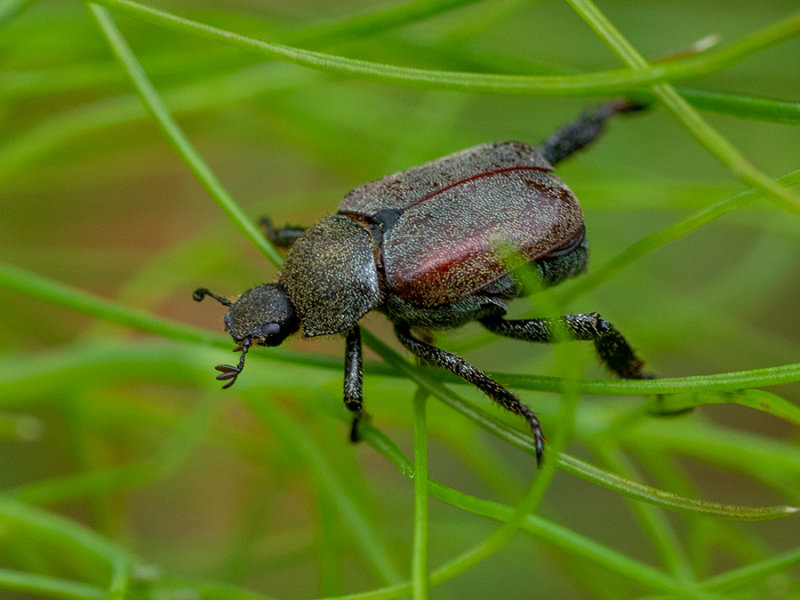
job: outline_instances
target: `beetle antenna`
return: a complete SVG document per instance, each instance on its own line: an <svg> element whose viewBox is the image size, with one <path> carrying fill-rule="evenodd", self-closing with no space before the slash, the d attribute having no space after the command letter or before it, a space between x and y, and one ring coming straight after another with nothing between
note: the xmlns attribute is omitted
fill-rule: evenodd
<svg viewBox="0 0 800 600"><path fill-rule="evenodd" d="M243 369L245 361L245 356L251 345L251 341L250 338L246 338L234 348L233 352L242 352L237 366L229 365L219 365L214 368L221 373L215 378L220 381L225 381L230 380L224 385L222 389L226 389L232 386Z"/></svg>
<svg viewBox="0 0 800 600"><path fill-rule="evenodd" d="M207 296L211 297L222 305L230 307L233 303L228 299L220 296L212 292L206 288L199 288L193 292L192 296L195 301L200 302Z"/></svg>

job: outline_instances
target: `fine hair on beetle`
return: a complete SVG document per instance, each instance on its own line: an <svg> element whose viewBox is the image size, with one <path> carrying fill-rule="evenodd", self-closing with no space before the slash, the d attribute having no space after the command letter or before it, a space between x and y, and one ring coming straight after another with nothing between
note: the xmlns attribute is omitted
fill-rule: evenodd
<svg viewBox="0 0 800 600"><path fill-rule="evenodd" d="M524 418L531 430L538 462L543 458L544 438L538 416L512 393L462 357L432 345L419 331L456 328L474 320L495 334L521 340L551 343L568 339L593 342L601 363L618 377L629 379L652 378L619 330L596 313L570 314L553 317L515 320L505 318L509 301L532 292L515 264L534 270L541 285L551 286L584 272L589 258L582 208L570 187L554 174L554 167L598 138L611 117L642 110L645 105L617 98L586 110L535 147L520 142L486 143L362 185L345 195L336 212L309 227L289 226L276 228L267 217L260 222L270 242L289 250L276 282L260 284L231 300L200 287L192 295L196 301L209 296L228 309L223 322L241 355L237 365L217 365L225 389L233 385L243 370L247 352L254 345L276 346L298 331L308 338L341 333L345 338L343 399L353 416L349 439L357 442L359 421L364 418L362 387L362 350L359 320L374 309L390 319L400 343L424 363L448 370L485 393L501 407Z"/></svg>

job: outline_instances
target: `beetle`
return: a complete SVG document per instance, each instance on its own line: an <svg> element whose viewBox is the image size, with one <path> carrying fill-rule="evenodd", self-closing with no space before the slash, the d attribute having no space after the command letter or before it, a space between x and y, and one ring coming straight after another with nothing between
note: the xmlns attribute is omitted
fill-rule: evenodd
<svg viewBox="0 0 800 600"><path fill-rule="evenodd" d="M276 346L300 329L305 337L339 334L345 335L344 403L354 416L349 438L358 441L358 422L363 418L362 357L359 321L368 311L379 310L391 320L400 343L423 362L446 369L479 388L501 407L524 418L532 430L538 462L543 457L544 438L538 416L512 393L463 358L420 339L411 329L449 329L475 320L495 334L535 342L554 342L560 327L573 339L592 341L603 365L623 379L651 378L643 370L643 363L617 329L596 313L521 320L504 319L509 301L530 292L505 258L511 249L533 267L544 286L555 285L586 270L587 246L582 209L570 188L552 172L555 165L599 137L609 117L645 108L619 98L587 110L535 147L519 142L483 144L363 185L347 193L336 212L309 228L293 227L274 228L268 218L262 221L268 239L289 250L277 280L248 289L235 302L201 287L192 294L198 302L208 295L228 308L223 322L241 355L238 365L217 365L218 378L229 388L243 370L246 353L254 345Z"/></svg>

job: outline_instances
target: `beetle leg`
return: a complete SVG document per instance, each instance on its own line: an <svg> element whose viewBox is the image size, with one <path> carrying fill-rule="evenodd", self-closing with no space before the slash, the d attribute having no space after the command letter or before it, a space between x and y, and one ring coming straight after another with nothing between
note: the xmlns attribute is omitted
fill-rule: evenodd
<svg viewBox="0 0 800 600"><path fill-rule="evenodd" d="M533 411L513 394L474 366L459 356L436 347L420 340L412 335L408 326L395 324L395 331L401 343L416 356L426 362L437 366L451 372L477 387L503 408L526 419L533 433L537 458L537 462L541 463L543 452L544 438L539 420Z"/></svg>
<svg viewBox="0 0 800 600"><path fill-rule="evenodd" d="M601 135L604 129L606 121L613 116L645 109L647 105L634 103L624 98L618 98L588 109L583 112L575 119L565 125L539 144L538 149L550 164L554 166L574 153L587 146Z"/></svg>
<svg viewBox="0 0 800 600"><path fill-rule="evenodd" d="M350 441L355 443L360 440L357 428L360 421L366 416L362 409L363 401L362 389L363 385L362 352L360 329L356 324L347 332L346 337L344 388L344 401L346 408L354 413L350 434Z"/></svg>
<svg viewBox="0 0 800 600"><path fill-rule="evenodd" d="M566 315L552 319L508 320L496 317L481 318L481 323L489 330L500 335L517 339L535 342L558 342L556 331L558 325L564 328L566 333L576 340L593 341L601 362L612 372L625 379L649 379L654 377L643 372L643 363L619 331L610 323L595 313Z"/></svg>
<svg viewBox="0 0 800 600"><path fill-rule="evenodd" d="M267 239L277 247L286 248L292 245L297 239L304 232L306 228L301 226L287 225L280 228L275 228L270 217L264 216L259 220L259 224Z"/></svg>

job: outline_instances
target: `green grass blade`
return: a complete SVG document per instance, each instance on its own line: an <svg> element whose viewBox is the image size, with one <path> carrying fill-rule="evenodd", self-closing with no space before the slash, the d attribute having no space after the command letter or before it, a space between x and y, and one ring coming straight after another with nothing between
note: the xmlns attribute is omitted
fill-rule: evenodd
<svg viewBox="0 0 800 600"><path fill-rule="evenodd" d="M574 283L566 293L555 292L560 302L568 303L585 294L624 270L628 266L648 254L665 246L671 242L682 238L725 215L746 205L763 195L763 191L756 189L749 189L715 203L661 230L645 236ZM789 187L800 183L800 169L782 176L778 181L781 185Z"/></svg>
<svg viewBox="0 0 800 600"><path fill-rule="evenodd" d="M211 334L198 329L155 317L145 312L130 308L115 302L96 297L66 285L55 282L30 271L0 262L0 287L62 306L71 310L88 315L94 318L111 322L176 340L199 343L213 343L230 347L230 341L223 336Z"/></svg>
<svg viewBox="0 0 800 600"><path fill-rule="evenodd" d="M35 0L6 0L4 4L0 5L0 28L5 26L26 9L37 1Z"/></svg>
<svg viewBox="0 0 800 600"><path fill-rule="evenodd" d="M783 207L800 215L800 196L777 183L754 166L730 143L700 117L672 86L662 83L652 87L652 91L659 99L687 128L694 137L724 164L728 166L743 182L760 188L779 201ZM645 71L650 67L645 60L598 9L591 0L567 0L578 13L625 63L635 70ZM756 47L759 42L766 45L772 42L769 38L762 37L750 40ZM800 21L800 14L793 18Z"/></svg>
<svg viewBox="0 0 800 600"><path fill-rule="evenodd" d="M740 118L793 125L800 125L800 102L750 96L745 96L729 93L681 87L676 88L681 97L697 109L725 114Z"/></svg>
<svg viewBox="0 0 800 600"><path fill-rule="evenodd" d="M301 457L319 483L337 505L342 518L347 524L349 530L362 547L365 558L371 563L384 583L393 583L402 579L400 572L384 543L378 535L375 529L361 513L350 492L342 486L328 462L322 450L306 435L302 433L299 426L275 407L263 402L259 395L248 401L248 405L255 415L271 430L278 434L295 455Z"/></svg>
<svg viewBox="0 0 800 600"><path fill-rule="evenodd" d="M114 588L124 590L127 574L130 570L131 559L127 554L94 532L60 517L38 510L6 497L0 497L0 521L6 528L20 531L24 537L60 546L77 554L83 554L105 563L109 570Z"/></svg>
<svg viewBox="0 0 800 600"><path fill-rule="evenodd" d="M171 141L177 152L222 210L250 242L264 254L274 265L279 266L282 261L282 257L252 221L237 204L189 141L150 82L141 66L114 23L109 13L103 8L95 4L90 4L90 9L118 59L124 67L143 103L159 125L167 139Z"/></svg>
<svg viewBox="0 0 800 600"><path fill-rule="evenodd" d="M100 300L22 270L0 264L0 285L35 295L52 302L102 318L175 339L198 342L208 342L215 338L220 345L226 343L224 336L214 337L194 329L182 326L106 301ZM591 389L597 393L665 393L695 389L733 390L755 385L772 385L800 380L800 364L796 364L720 375L644 381L623 381L574 382L575 389L580 392ZM748 511L726 505L693 501L650 490L633 482L624 482L574 459L567 460L563 454L560 461L563 468L609 487L657 504L748 520L770 519L793 513L792 509L780 507ZM533 448L529 439L511 432L497 421L462 400L446 388L427 372L407 364L368 331L363 331L364 341L395 369L403 372L451 406L508 441L531 452ZM568 384L557 378L536 378L537 383L549 383L549 390L559 390Z"/></svg>
<svg viewBox="0 0 800 600"><path fill-rule="evenodd" d="M346 41L376 35L385 31L420 21L476 3L481 0L416 0L409 2L402 2L394 6L390 6L366 13L305 26L299 31L288 33L285 37L290 43L300 45L323 45L329 43L341 44Z"/></svg>
<svg viewBox="0 0 800 600"><path fill-rule="evenodd" d="M143 121L147 115L140 99L134 96L121 96L101 99L78 107L65 110L54 115L6 141L0 148L0 179L10 179L31 162L46 157L72 140L85 138L96 132L109 128L123 126L128 123ZM164 91L162 98L165 105L171 107L171 112L183 115L246 101L266 93L281 93L311 82L317 75L311 72L303 72L283 64L276 63L248 67L231 74L223 73L209 81L195 82L170 88ZM68 81L65 85L74 87L74 81Z"/></svg>
<svg viewBox="0 0 800 600"><path fill-rule="evenodd" d="M727 403L731 403L767 413L794 425L800 426L800 407L773 393L763 390L750 389L737 392L715 394L706 392L696 392L688 394L676 394L667 396L654 402L653 410L668 413L677 413L700 406Z"/></svg>
<svg viewBox="0 0 800 600"><path fill-rule="evenodd" d="M0 588L15 592L34 595L37 597L58 598L69 600L106 600L110 597L106 591L97 587L66 580L5 569L0 569Z"/></svg>
<svg viewBox="0 0 800 600"><path fill-rule="evenodd" d="M413 403L414 409L414 535L412 558L412 593L414 600L426 600L429 596L428 581L428 476L427 436L426 404L428 393L420 387L415 394Z"/></svg>
<svg viewBox="0 0 800 600"><path fill-rule="evenodd" d="M707 391L720 392L737 391L745 388L774 386L800 381L800 363L726 373L651 380L579 380L572 382L559 377L522 375L507 373L494 373L497 379L505 381L512 387L541 391L560 392L573 385L578 393L595 394L649 395ZM36 298L103 320L178 341L230 348L229 336L212 333L155 316L112 301L102 299L20 268L0 262L0 286ZM279 349L269 349L269 353L254 353L254 358L288 361L337 370L341 368L338 360ZM425 370L406 364L404 368L410 372L423 373L431 380L460 383L459 379L435 370ZM24 371L10 366L0 377L8 386L20 377L27 377L28 369L35 369L37 365L28 365ZM375 363L366 363L371 372L388 376L398 376L396 369ZM367 331L365 337L369 346L378 351L378 340ZM102 356L92 355L77 362L88 366L90 360L102 361ZM379 351L399 356L384 346Z"/></svg>
<svg viewBox="0 0 800 600"><path fill-rule="evenodd" d="M759 507L746 507L687 498L635 482L601 470L566 454L561 454L558 459L559 467L570 473L617 492L666 508L749 521L769 520L788 516L797 512L797 508L785 506ZM361 332L366 343L392 366L408 375L420 386L449 406L505 441L535 456L535 447L529 435L513 430L485 411L465 401L440 383L428 377L427 373L414 369L403 360L388 352L386 346L367 332Z"/></svg>
<svg viewBox="0 0 800 600"><path fill-rule="evenodd" d="M744 566L713 577L703 582L703 587L710 590L738 590L749 585L761 582L767 576L787 569L800 563L800 547L774 555L767 559Z"/></svg>
<svg viewBox="0 0 800 600"><path fill-rule="evenodd" d="M381 81L404 85L422 86L431 89L460 90L485 93L539 95L554 94L558 96L621 93L645 84L694 76L731 65L764 48L795 36L800 30L800 15L794 16L769 27L709 56L697 57L638 71L612 71L576 76L535 76L453 72L400 67L362 60L353 59L261 41L187 19L128 0L100 0L98 4L132 15L158 25L231 44L275 58L330 72L362 77L374 81Z"/></svg>
<svg viewBox="0 0 800 600"><path fill-rule="evenodd" d="M647 565L626 556L557 524L532 514L526 514L520 524L522 530L549 543L587 559L641 584L663 592L669 591L686 590L685 586L671 577ZM494 502L481 499L446 486L432 479L429 484L432 494L441 500L467 511L505 523L512 519L517 509ZM410 462L394 444L373 427L364 427L364 440L386 454L393 461L401 464L400 470L405 473L414 472ZM435 570L430 574L432 583L442 583L454 572L450 564ZM407 592L406 588L385 588L385 595L376 595L375 598L396 598ZM373 598L371 595L352 595L345 598Z"/></svg>

